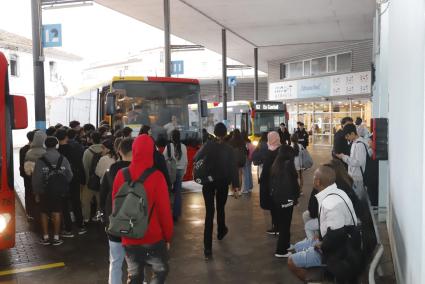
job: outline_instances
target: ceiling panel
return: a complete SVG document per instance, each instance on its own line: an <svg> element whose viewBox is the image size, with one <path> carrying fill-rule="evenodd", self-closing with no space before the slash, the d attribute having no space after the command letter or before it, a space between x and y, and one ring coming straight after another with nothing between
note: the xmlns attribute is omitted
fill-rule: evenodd
<svg viewBox="0 0 425 284"><path fill-rule="evenodd" d="M222 26L228 28L228 56L246 64L253 65L253 46L260 46L259 64L262 71L267 71L267 61L293 56L301 53L310 52L316 48L325 46L332 47L345 44L354 40L372 39L372 21L375 7L374 0L244 0L216 0L212 1L198 0L170 0L171 6L171 33L179 37L194 43L203 45L212 50L221 53L221 32ZM163 0L95 0L98 3L158 28L163 29Z"/></svg>

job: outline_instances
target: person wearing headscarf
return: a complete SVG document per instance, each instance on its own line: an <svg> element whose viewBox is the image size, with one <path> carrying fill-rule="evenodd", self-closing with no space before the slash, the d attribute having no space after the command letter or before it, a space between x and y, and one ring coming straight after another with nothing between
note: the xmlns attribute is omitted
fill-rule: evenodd
<svg viewBox="0 0 425 284"><path fill-rule="evenodd" d="M272 219L272 225L271 229L267 230L267 233L277 235L277 223L275 213L273 209L273 204L271 196L270 186L271 168L277 156L279 147L281 146L281 142L280 137L278 132L273 131L268 133L267 138L268 142L267 143L268 148L263 165L263 168L259 179L260 187L260 205L262 209L266 210L270 210Z"/></svg>

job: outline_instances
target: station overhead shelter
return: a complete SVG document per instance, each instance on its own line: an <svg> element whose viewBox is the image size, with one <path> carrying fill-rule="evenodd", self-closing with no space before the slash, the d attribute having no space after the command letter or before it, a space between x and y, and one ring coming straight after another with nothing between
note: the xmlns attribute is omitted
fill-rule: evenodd
<svg viewBox="0 0 425 284"><path fill-rule="evenodd" d="M268 0L259 1L253 0L217 0L213 1L191 0L176 0L170 2L170 11L171 33L174 35L194 43L202 45L221 54L221 29L227 29L227 53L228 57L253 66L254 62L254 48L259 48L259 69L264 72L269 71L267 62L283 58L287 58L297 55L347 44L372 38L373 30L373 19L376 3L371 0L333 0L319 0L315 1L303 0L286 0L282 1ZM163 1L153 0L96 0L95 2L151 25L160 29L164 28L164 14Z"/></svg>

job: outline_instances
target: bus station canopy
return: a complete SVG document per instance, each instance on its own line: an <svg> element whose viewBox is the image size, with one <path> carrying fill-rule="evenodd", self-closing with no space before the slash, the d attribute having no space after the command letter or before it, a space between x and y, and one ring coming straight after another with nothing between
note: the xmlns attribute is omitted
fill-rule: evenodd
<svg viewBox="0 0 425 284"><path fill-rule="evenodd" d="M342 46L354 42L373 38L373 19L376 4L374 0L224 0L170 0L171 34L196 44L200 44L221 54L221 31L224 27L227 31L227 41L228 57L249 65L254 64L253 48L259 47L259 67L261 71L267 72L267 62L334 47ZM95 0L95 2L163 30L163 0Z"/></svg>

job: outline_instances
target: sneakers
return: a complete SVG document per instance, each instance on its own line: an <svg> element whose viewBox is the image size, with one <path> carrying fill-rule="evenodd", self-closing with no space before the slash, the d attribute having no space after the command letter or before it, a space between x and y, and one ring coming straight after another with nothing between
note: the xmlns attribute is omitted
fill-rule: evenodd
<svg viewBox="0 0 425 284"><path fill-rule="evenodd" d="M212 257L212 250L210 249L204 249L204 254L205 260L210 260Z"/></svg>
<svg viewBox="0 0 425 284"><path fill-rule="evenodd" d="M41 238L39 242L39 244L46 246L51 244L50 240L47 238L48 239L42 238Z"/></svg>
<svg viewBox="0 0 425 284"><path fill-rule="evenodd" d="M77 232L79 234L77 235L82 235L86 233L87 233L87 229L83 226L84 227L80 227Z"/></svg>
<svg viewBox="0 0 425 284"><path fill-rule="evenodd" d="M224 230L222 233L218 233L217 236L218 240L222 240L227 234L228 233L228 229L226 226Z"/></svg>
<svg viewBox="0 0 425 284"><path fill-rule="evenodd" d="M280 258L287 258L291 255L293 254L290 252L285 253L287 254L279 253L275 253L275 257Z"/></svg>
<svg viewBox="0 0 425 284"><path fill-rule="evenodd" d="M51 243L53 246L57 246L62 245L64 241L60 239L53 239L51 242Z"/></svg>
<svg viewBox="0 0 425 284"><path fill-rule="evenodd" d="M68 238L73 238L74 236L74 234L70 231L64 231L61 233L61 237Z"/></svg>
<svg viewBox="0 0 425 284"><path fill-rule="evenodd" d="M292 244L290 244L290 246L287 250L292 252L295 251L295 246Z"/></svg>
<svg viewBox="0 0 425 284"><path fill-rule="evenodd" d="M279 235L279 232L275 229L272 228L272 229L267 230L266 233L270 235Z"/></svg>

